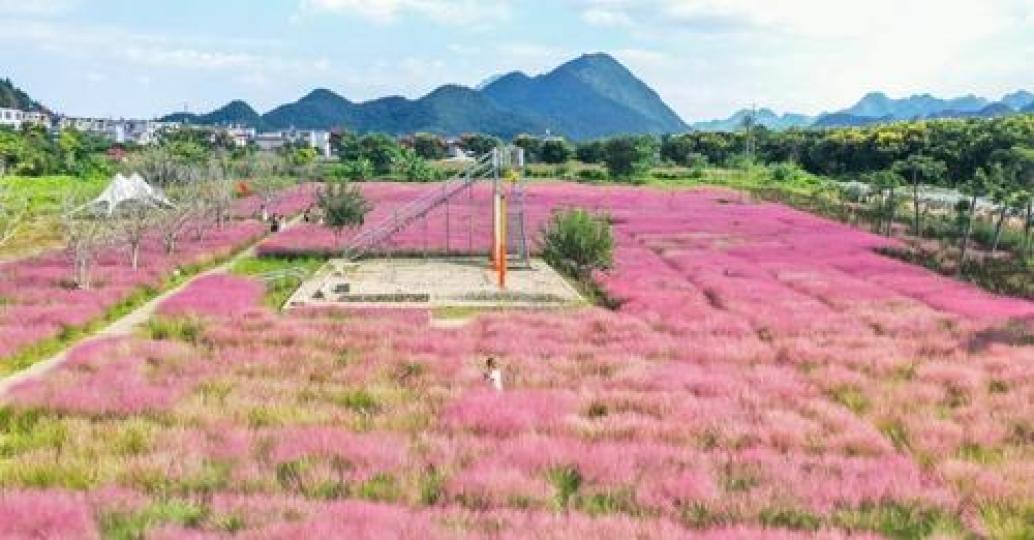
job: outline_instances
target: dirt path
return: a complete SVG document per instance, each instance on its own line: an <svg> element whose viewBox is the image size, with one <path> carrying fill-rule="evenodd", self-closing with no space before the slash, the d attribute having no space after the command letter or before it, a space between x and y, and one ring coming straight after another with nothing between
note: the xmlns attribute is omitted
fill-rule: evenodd
<svg viewBox="0 0 1034 540"><path fill-rule="evenodd" d="M239 260L253 255L258 244L269 237L264 236L222 264L197 274L176 287L164 292L93 334L71 345L58 353L27 368L0 380L0 398L4 397L9 390L19 384L42 376L54 370L66 361L71 350L81 345L99 340L130 335L139 327L146 323L155 313L161 302L181 291L202 277L226 272ZM285 230L300 222L301 217L297 216L286 225Z"/></svg>

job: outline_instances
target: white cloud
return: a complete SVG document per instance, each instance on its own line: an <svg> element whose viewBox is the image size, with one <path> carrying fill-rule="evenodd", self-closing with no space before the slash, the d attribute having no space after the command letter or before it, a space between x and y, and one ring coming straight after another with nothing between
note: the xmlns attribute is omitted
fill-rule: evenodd
<svg viewBox="0 0 1034 540"><path fill-rule="evenodd" d="M868 90L883 90L896 96L927 91L948 95L974 92L994 97L1003 87L1029 85L1034 29L1034 0L983 0L979 2L943 0L568 0L585 22L607 28L607 37L629 46L665 54L664 60L630 51L612 51L690 120L729 113L752 102L775 107L813 113L847 106Z"/></svg>
<svg viewBox="0 0 1034 540"><path fill-rule="evenodd" d="M66 13L81 4L80 0L0 0L0 15L7 17L12 16L52 16Z"/></svg>
<svg viewBox="0 0 1034 540"><path fill-rule="evenodd" d="M582 15L582 19L587 23L594 26L607 27L630 27L634 25L633 21L630 15L622 11L609 9L602 7L592 7L583 11Z"/></svg>
<svg viewBox="0 0 1034 540"><path fill-rule="evenodd" d="M728 30L764 30L808 36L865 36L871 39L880 39L887 30L895 34L951 36L959 37L987 35L1009 25L1020 24L1031 25L1034 12L1034 0L987 0L980 2L966 2L955 0L637 0L569 0L581 8L585 20L603 23L618 21L649 25L680 26L705 32Z"/></svg>
<svg viewBox="0 0 1034 540"><path fill-rule="evenodd" d="M136 62L150 66L213 70L251 68L259 66L262 62L259 58L251 54L232 52L209 51L186 48L175 49L139 47L129 47L121 50L125 57Z"/></svg>
<svg viewBox="0 0 1034 540"><path fill-rule="evenodd" d="M391 23L404 14L410 14L425 17L437 23L462 25L495 22L508 19L512 13L509 0L327 0L301 0L301 11L318 12L329 12L355 16L381 23Z"/></svg>

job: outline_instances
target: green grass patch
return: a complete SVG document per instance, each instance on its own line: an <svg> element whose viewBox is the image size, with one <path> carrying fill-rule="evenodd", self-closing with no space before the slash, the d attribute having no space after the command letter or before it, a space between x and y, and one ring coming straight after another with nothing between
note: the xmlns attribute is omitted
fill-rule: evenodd
<svg viewBox="0 0 1034 540"><path fill-rule="evenodd" d="M554 504L556 508L562 510L568 508L569 506L577 496L583 482L583 478L577 467L573 466L566 466L553 469L548 473L548 478L554 489Z"/></svg>
<svg viewBox="0 0 1034 540"><path fill-rule="evenodd" d="M888 439L899 452L909 452L911 449L911 442L910 437L903 423L898 419L884 421L879 423L878 428Z"/></svg>
<svg viewBox="0 0 1034 540"><path fill-rule="evenodd" d="M1029 539L1034 538L1034 502L1029 502L1021 506L995 505L986 507L981 510L981 516L990 538L1013 539Z"/></svg>
<svg viewBox="0 0 1034 540"><path fill-rule="evenodd" d="M297 275L285 275L266 281L266 291L264 297L264 304L271 309L279 310L307 277L311 275L326 263L326 258L314 257L247 257L241 259L234 264L231 272L246 276L259 276L284 272L293 272Z"/></svg>
<svg viewBox="0 0 1034 540"><path fill-rule="evenodd" d="M60 451L68 441L68 432L67 427L61 418L36 409L22 410L9 407L0 407L0 458L13 457L25 452L44 449Z"/></svg>
<svg viewBox="0 0 1034 540"><path fill-rule="evenodd" d="M836 510L830 518L831 525L850 531L870 531L892 538L908 539L925 538L937 535L949 537L965 537L970 535L956 516L944 510L892 503L885 503L876 505L870 504L856 508Z"/></svg>
<svg viewBox="0 0 1034 540"><path fill-rule="evenodd" d="M141 510L132 512L107 512L102 514L99 520L100 527L103 538L113 540L133 540L144 538L149 529L166 524L174 524L190 528L198 528L203 524L210 514L209 507L194 502L178 499L170 499L157 502Z"/></svg>
<svg viewBox="0 0 1034 540"><path fill-rule="evenodd" d="M144 331L150 339L161 341L180 341L196 345L200 344L203 340L205 328L205 324L202 320L192 317L154 317L148 321Z"/></svg>
<svg viewBox="0 0 1034 540"><path fill-rule="evenodd" d="M827 393L833 400L847 408L856 414L864 414L869 408L869 402L866 396L861 391L854 387L849 386L845 386L834 389Z"/></svg>
<svg viewBox="0 0 1034 540"><path fill-rule="evenodd" d="M822 521L821 517L802 509L786 508L771 508L760 511L759 519L761 524L767 527L786 528L797 530L812 531L818 530L822 526Z"/></svg>
<svg viewBox="0 0 1034 540"><path fill-rule="evenodd" d="M354 389L334 393L329 396L329 401L335 404L349 409L360 414L368 415L377 413L381 410L381 406L375 397L367 391L363 389Z"/></svg>
<svg viewBox="0 0 1034 540"><path fill-rule="evenodd" d="M420 503L425 506L432 506L437 504L444 499L445 476L435 468L431 467L420 476L419 484L420 494Z"/></svg>
<svg viewBox="0 0 1034 540"><path fill-rule="evenodd" d="M394 503L401 497L401 490L395 478L391 475L387 473L379 473L360 485L357 490L357 496L360 498L378 502Z"/></svg>
<svg viewBox="0 0 1034 540"><path fill-rule="evenodd" d="M617 514L638 515L640 510L635 498L634 492L629 489L619 489L596 492L579 497L577 503L578 509L592 516L613 515Z"/></svg>
<svg viewBox="0 0 1034 540"><path fill-rule="evenodd" d="M0 258L15 258L59 246L62 242L59 218L64 200L68 194L81 192L85 196L95 196L101 192L110 179L105 176L99 176L82 178L70 176L55 175L35 177L8 176L0 177L0 185L5 186L11 190L11 194L27 203L26 221L15 237L9 242L0 248Z"/></svg>

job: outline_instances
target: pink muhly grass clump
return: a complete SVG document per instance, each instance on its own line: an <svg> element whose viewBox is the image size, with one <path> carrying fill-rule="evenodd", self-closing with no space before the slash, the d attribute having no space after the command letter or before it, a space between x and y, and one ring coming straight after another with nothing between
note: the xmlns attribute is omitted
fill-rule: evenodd
<svg viewBox="0 0 1034 540"><path fill-rule="evenodd" d="M303 538L341 538L379 540L385 538L414 539L446 538L429 512L416 512L401 506L355 501L344 501L323 504L313 509L309 516L296 520L283 522L245 533L246 538L298 539Z"/></svg>
<svg viewBox="0 0 1034 540"><path fill-rule="evenodd" d="M55 490L39 491L0 491L0 538L68 538L87 539L100 537L92 516L92 511L86 500L85 495Z"/></svg>
<svg viewBox="0 0 1034 540"><path fill-rule="evenodd" d="M51 410L94 415L110 414L125 415L169 409L206 372L193 364L188 374L175 366L193 353L180 344L168 342L153 342L135 341L126 337L89 341L71 349L67 362L54 373L41 380L30 381L13 389L10 393L12 403L24 407L40 407Z"/></svg>
<svg viewBox="0 0 1034 540"><path fill-rule="evenodd" d="M464 468L450 477L445 488L450 497L464 500L466 505L481 508L505 507L516 500L541 501L548 501L552 491L544 474L531 473L491 462L482 462Z"/></svg>
<svg viewBox="0 0 1034 540"><path fill-rule="evenodd" d="M157 311L162 315L172 316L208 315L226 317L239 315L257 307L264 293L264 286L257 280L224 274L215 274L199 278L184 289L161 303Z"/></svg>
<svg viewBox="0 0 1034 540"><path fill-rule="evenodd" d="M275 444L270 456L274 463L283 463L308 457L323 458L338 458L350 464L358 477L364 478L379 472L390 472L402 466L406 459L408 446L405 440L394 434L380 433L365 433L359 434L331 427L312 426L285 428L271 433Z"/></svg>
<svg viewBox="0 0 1034 540"><path fill-rule="evenodd" d="M568 393L536 390L513 390L501 392L486 389L482 390L469 391L457 400L447 404L443 419L448 426L469 429L477 433L501 437L505 437L531 431L550 431L559 427L565 416L572 413L576 401L574 396Z"/></svg>

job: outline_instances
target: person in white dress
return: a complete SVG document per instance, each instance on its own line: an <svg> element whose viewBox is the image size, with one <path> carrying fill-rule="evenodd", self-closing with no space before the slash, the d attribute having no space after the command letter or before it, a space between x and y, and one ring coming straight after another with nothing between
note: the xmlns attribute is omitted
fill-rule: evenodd
<svg viewBox="0 0 1034 540"><path fill-rule="evenodd" d="M495 360L493 357L489 357L486 361L486 370L484 373L484 378L495 390L500 392L503 391L502 371L497 365Z"/></svg>

